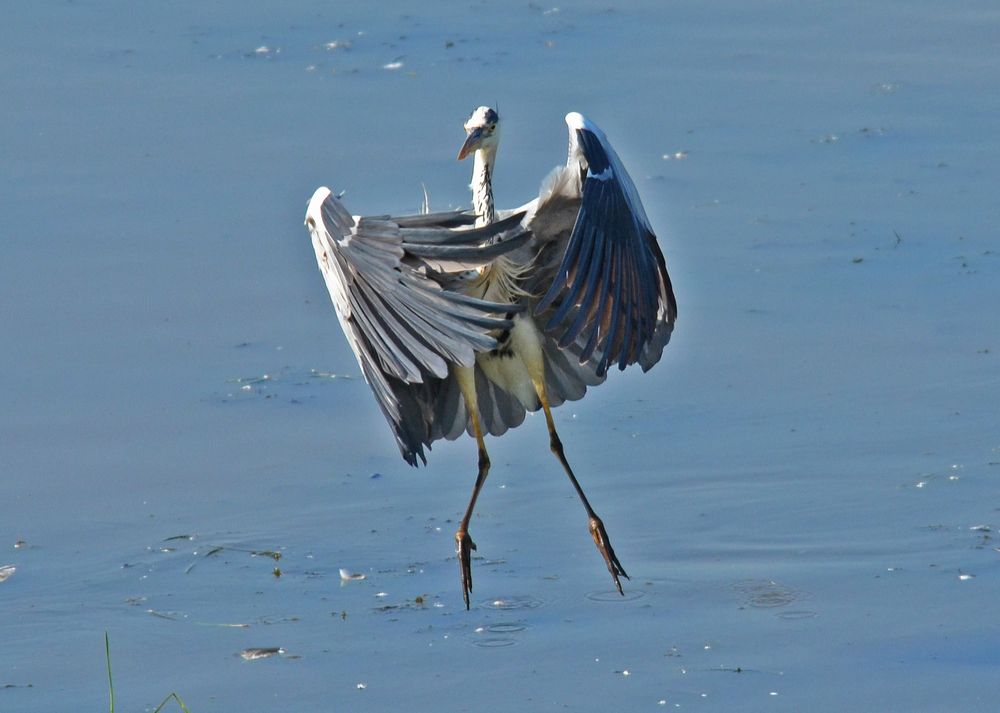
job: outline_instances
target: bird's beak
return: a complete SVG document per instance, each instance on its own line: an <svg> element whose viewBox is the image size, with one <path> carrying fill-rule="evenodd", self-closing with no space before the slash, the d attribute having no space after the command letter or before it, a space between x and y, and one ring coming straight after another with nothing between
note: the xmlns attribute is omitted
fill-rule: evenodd
<svg viewBox="0 0 1000 713"><path fill-rule="evenodd" d="M465 141L458 154L457 159L462 160L468 156L469 154L477 149L482 139L482 128L475 128L470 130Z"/></svg>

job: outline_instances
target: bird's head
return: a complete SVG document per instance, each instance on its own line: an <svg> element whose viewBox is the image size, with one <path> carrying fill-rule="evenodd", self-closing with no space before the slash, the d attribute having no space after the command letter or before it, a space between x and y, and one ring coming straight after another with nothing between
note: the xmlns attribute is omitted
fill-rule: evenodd
<svg viewBox="0 0 1000 713"><path fill-rule="evenodd" d="M500 137L499 116L495 109L485 106L479 106L464 124L467 135L466 139L458 154L458 160L464 159L471 153L478 151L483 151L490 155L494 154L498 145Z"/></svg>

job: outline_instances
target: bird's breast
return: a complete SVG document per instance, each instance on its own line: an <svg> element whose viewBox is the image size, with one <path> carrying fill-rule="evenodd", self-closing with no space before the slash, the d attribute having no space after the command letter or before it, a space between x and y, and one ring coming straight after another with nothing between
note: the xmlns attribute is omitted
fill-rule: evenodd
<svg viewBox="0 0 1000 713"><path fill-rule="evenodd" d="M506 330L498 338L498 347L488 352L481 352L476 355L476 362L488 380L518 400L526 410L535 411L540 406L529 368L534 354L537 350L533 348L533 340L537 339L537 331L530 318L522 314L513 316L514 327L510 330Z"/></svg>

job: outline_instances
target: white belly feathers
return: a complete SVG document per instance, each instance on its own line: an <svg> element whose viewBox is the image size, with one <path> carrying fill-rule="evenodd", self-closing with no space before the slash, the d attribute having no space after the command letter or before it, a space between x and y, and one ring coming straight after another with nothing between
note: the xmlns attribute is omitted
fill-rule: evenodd
<svg viewBox="0 0 1000 713"><path fill-rule="evenodd" d="M516 314L513 319L514 325L507 339L494 351L477 353L476 361L487 378L497 386L515 397L527 411L536 411L540 405L534 384L536 380L544 378L541 342L542 337L532 318L524 314Z"/></svg>

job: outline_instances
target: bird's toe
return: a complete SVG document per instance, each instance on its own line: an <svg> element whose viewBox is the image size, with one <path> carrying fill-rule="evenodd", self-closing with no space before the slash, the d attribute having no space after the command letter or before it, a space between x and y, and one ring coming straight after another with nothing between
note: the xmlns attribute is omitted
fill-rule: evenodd
<svg viewBox="0 0 1000 713"><path fill-rule="evenodd" d="M603 523L600 518L595 515L589 521L589 529L596 545L603 558L618 591L624 596L624 592L619 577L630 579L617 557L611 544Z"/></svg>
<svg viewBox="0 0 1000 713"><path fill-rule="evenodd" d="M471 552L476 550L476 545L466 530L458 530L455 535L456 543L456 553L459 559L462 589L464 602L467 610L470 608L470 595L472 588L471 561Z"/></svg>

